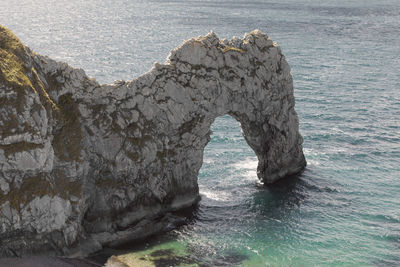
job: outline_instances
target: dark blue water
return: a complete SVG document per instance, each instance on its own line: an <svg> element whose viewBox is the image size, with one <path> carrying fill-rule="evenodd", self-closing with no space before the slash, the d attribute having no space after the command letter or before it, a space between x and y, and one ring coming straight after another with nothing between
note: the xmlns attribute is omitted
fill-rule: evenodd
<svg viewBox="0 0 400 267"><path fill-rule="evenodd" d="M294 79L296 103L308 166L300 177L285 181L273 187L266 188L258 184L255 172L257 162L255 156L242 137L239 124L229 116L218 118L213 125L214 135L206 148L204 163L199 176L199 182L202 200L192 223L170 234L171 241L159 246L187 252L209 264L217 262L229 265L258 266L400 266L400 2L392 0L382 1L361 0L313 1L148 1L130 0L10 1L2 0L0 4L0 23L14 31L25 43L38 52L83 68L101 82L111 82L117 79L131 79L147 71L155 61L163 62L170 50L186 39L213 30L221 37L240 36L256 28L268 33L282 48L291 67Z"/></svg>

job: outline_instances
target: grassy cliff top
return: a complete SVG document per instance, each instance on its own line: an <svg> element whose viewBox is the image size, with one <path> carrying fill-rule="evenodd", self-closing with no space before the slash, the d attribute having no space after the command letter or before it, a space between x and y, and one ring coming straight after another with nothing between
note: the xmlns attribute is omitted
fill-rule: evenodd
<svg viewBox="0 0 400 267"><path fill-rule="evenodd" d="M27 51L25 46L22 43L11 31L4 27L0 25L0 79L7 83L11 86L16 87L29 87L35 90L30 80L26 75L27 71L26 67L24 67L24 59L27 55Z"/></svg>

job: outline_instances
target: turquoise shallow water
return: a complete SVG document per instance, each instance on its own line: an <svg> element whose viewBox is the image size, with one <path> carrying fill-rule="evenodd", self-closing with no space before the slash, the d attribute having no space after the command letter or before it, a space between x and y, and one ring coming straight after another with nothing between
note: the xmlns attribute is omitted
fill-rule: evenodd
<svg viewBox="0 0 400 267"><path fill-rule="evenodd" d="M28 45L36 51L85 69L87 73L102 82L111 82L116 79L131 79L148 70L155 60L163 62L170 50L186 39L213 30L221 37L239 36L256 28L266 32L280 44L292 69L295 85L296 107L300 120L300 129L304 139L304 150L308 163L306 170L297 178L284 181L273 187L266 188L259 185L255 174L256 158L242 137L239 124L229 116L219 118L214 122L212 139L206 148L203 166L199 175L199 183L202 200L190 224L162 237L190 248L192 257L202 260L205 265L286 266L400 266L400 3L394 0L378 1L365 0L307 1L167 1L111 0L63 1L41 0L0 1L0 23L10 28Z"/></svg>

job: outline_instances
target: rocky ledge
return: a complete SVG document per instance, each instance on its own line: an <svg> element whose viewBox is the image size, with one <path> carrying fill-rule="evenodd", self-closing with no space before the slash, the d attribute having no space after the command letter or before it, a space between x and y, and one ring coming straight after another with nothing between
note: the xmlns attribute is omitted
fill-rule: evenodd
<svg viewBox="0 0 400 267"><path fill-rule="evenodd" d="M306 163L302 150L302 139L298 129L298 118L294 109L293 81L289 66L278 45L265 34L257 30L245 35L243 39L221 40L213 33L186 41L171 52L164 64L155 63L150 71L131 81L116 81L112 84L100 84L87 76L84 71L33 52L21 43L7 28L0 27L0 256L15 256L45 252L60 255L85 254L105 246L114 246L129 240L145 237L164 228L174 218L168 212L190 206L199 200L197 177L202 161L204 148L210 139L210 126L217 117L228 114L240 122L245 139L258 158L257 176L267 185L281 178L301 171Z"/></svg>

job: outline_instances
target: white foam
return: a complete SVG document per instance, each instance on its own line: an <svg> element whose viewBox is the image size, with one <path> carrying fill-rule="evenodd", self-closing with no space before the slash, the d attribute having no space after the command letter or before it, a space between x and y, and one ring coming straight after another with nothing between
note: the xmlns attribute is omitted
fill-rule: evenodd
<svg viewBox="0 0 400 267"><path fill-rule="evenodd" d="M243 175L243 177L250 181L258 180L257 176L257 172L258 160L256 157L249 157L244 160L235 163L231 166L238 170L245 170L245 172Z"/></svg>
<svg viewBox="0 0 400 267"><path fill-rule="evenodd" d="M214 162L214 160L210 158L203 158L203 164L210 164Z"/></svg>
<svg viewBox="0 0 400 267"><path fill-rule="evenodd" d="M256 157L249 157L245 159L245 160L237 162L231 165L235 168L239 170L245 169L246 170L255 170L257 169L258 161Z"/></svg>
<svg viewBox="0 0 400 267"><path fill-rule="evenodd" d="M320 162L316 160L307 159L307 165L312 166L319 166L320 164Z"/></svg>
<svg viewBox="0 0 400 267"><path fill-rule="evenodd" d="M206 189L200 189L200 192L202 196L203 194L206 198L217 201L226 202L232 200L233 195L227 192L214 190Z"/></svg>

